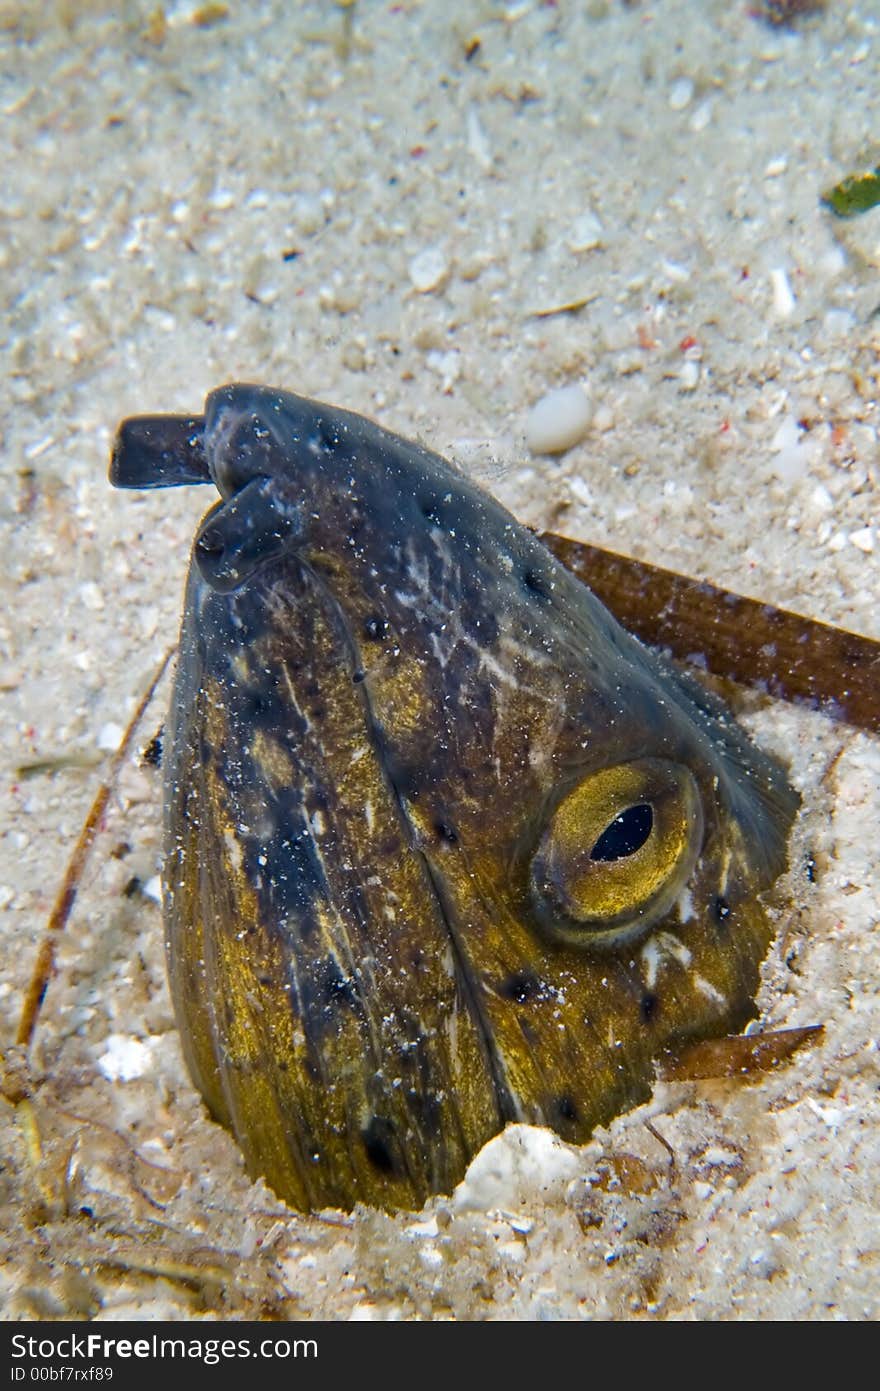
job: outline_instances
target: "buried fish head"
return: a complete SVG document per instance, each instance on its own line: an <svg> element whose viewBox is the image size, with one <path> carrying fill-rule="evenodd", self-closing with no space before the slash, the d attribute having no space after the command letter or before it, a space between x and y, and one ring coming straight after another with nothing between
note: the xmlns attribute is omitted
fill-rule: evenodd
<svg viewBox="0 0 880 1391"><path fill-rule="evenodd" d="M772 930L761 897L785 867L787 837L799 802L780 768L752 745L718 700L645 649L501 506L438 456L351 413L265 387L227 386L209 396L204 421L189 421L177 477L161 420L130 422L113 459L114 482L151 486L150 439L162 439L161 484L214 480L222 495L197 532L187 594L166 769L166 934L172 991L190 1068L215 1115L236 1132L251 1169L296 1206L413 1205L456 1184L477 1148L511 1119L547 1124L573 1142L649 1094L656 1055L687 1040L735 1031L748 1019Z"/></svg>

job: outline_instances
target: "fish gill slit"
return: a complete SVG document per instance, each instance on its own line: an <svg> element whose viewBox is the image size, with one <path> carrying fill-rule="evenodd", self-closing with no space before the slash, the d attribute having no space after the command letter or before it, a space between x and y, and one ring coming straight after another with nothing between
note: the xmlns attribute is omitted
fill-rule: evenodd
<svg viewBox="0 0 880 1391"><path fill-rule="evenodd" d="M441 882L427 856L422 851L416 850L423 862L448 936L456 971L456 976L465 1002L475 1023L490 1072L497 1110L503 1124L523 1120L522 1112L507 1082L506 1070L494 1037L494 1033L486 1012L482 1007L476 982L469 968L451 912L447 908ZM399 802L401 814L405 817L402 801ZM396 797L398 791L389 780Z"/></svg>
<svg viewBox="0 0 880 1391"><path fill-rule="evenodd" d="M502 1124L522 1120L521 1110L506 1080L506 1071L494 1038L494 1033L486 1012L481 1004L477 984L470 972L452 916L447 907L440 883L427 856L414 844L413 851L421 858L436 905L446 931L463 1000L474 1022L487 1063L492 1083L496 1107ZM324 581L307 566L317 586L336 611L354 667L358 666L360 657L354 637L342 606ZM379 762L384 780L390 791L400 824L411 844L411 824L406 812L404 795L380 754ZM382 745L366 683L362 682L356 687L363 705L366 725L374 748L381 751Z"/></svg>

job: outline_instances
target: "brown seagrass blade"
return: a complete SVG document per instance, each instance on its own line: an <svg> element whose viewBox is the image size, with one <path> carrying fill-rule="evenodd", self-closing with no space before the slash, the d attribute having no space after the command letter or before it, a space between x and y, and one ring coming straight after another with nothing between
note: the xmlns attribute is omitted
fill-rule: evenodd
<svg viewBox="0 0 880 1391"><path fill-rule="evenodd" d="M874 733L880 732L880 642L616 553L546 532L540 538L567 568L588 585L624 626L648 644L669 649L677 659L697 661L713 674L766 690L770 695L820 708L828 716Z"/></svg>
<svg viewBox="0 0 880 1391"><path fill-rule="evenodd" d="M750 1035L732 1035L690 1043L677 1052L670 1050L659 1065L659 1075L666 1081L688 1081L721 1079L768 1071L785 1062L802 1046L821 1042L824 1035L824 1025L811 1025L762 1032Z"/></svg>

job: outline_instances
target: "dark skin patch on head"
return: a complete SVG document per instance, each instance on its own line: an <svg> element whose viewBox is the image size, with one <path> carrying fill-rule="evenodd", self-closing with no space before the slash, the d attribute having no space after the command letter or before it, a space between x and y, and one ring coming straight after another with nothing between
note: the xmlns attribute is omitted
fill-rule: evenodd
<svg viewBox="0 0 880 1391"><path fill-rule="evenodd" d="M399 1172L399 1164L395 1156L396 1147L396 1139L393 1126L390 1121L385 1118L374 1115L366 1128L362 1133L362 1138L368 1158L373 1166L381 1172L391 1174Z"/></svg>
<svg viewBox="0 0 880 1391"><path fill-rule="evenodd" d="M541 982L536 976L527 971L520 971L515 973L502 983L498 992L505 998L511 999L519 1003L525 1003L536 996L541 991Z"/></svg>
<svg viewBox="0 0 880 1391"><path fill-rule="evenodd" d="M419 506L423 517L429 522L438 527L442 525L441 519L440 500L436 495L427 495L419 500Z"/></svg>
<svg viewBox="0 0 880 1391"><path fill-rule="evenodd" d="M353 1006L357 1000L357 992L353 982L344 976L337 961L331 955L312 961L309 973L299 982L304 1012L310 1020L332 1017L334 1011L341 1005Z"/></svg>
<svg viewBox="0 0 880 1391"><path fill-rule="evenodd" d="M371 641L378 641L382 639L387 635L388 629L388 625L385 619L378 615L372 615L365 620L363 626L364 637Z"/></svg>
<svg viewBox="0 0 880 1391"><path fill-rule="evenodd" d="M543 577L538 571L532 568L527 568L523 575L523 582L526 589L532 594L545 599L550 597L550 589Z"/></svg>
<svg viewBox="0 0 880 1391"><path fill-rule="evenodd" d="M573 1099L567 1095L563 1095L556 1099L555 1107L557 1115L560 1120L572 1123L578 1121L578 1109Z"/></svg>
<svg viewBox="0 0 880 1391"><path fill-rule="evenodd" d="M656 1016L659 1005L658 997L654 993L647 992L642 997L640 1003L640 1012L643 1022L650 1023Z"/></svg>

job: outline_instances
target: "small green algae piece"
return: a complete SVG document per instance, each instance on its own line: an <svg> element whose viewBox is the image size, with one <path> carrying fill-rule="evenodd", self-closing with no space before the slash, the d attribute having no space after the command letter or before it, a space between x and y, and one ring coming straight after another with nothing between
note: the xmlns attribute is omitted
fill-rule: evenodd
<svg viewBox="0 0 880 1391"><path fill-rule="evenodd" d="M880 165L875 170L848 176L823 195L822 200L839 217L850 217L864 212L880 204Z"/></svg>

